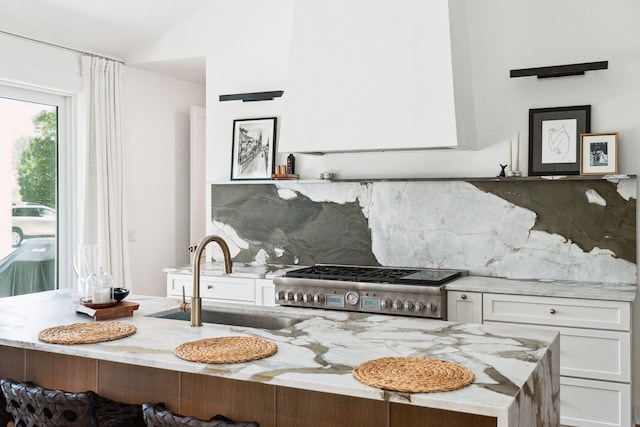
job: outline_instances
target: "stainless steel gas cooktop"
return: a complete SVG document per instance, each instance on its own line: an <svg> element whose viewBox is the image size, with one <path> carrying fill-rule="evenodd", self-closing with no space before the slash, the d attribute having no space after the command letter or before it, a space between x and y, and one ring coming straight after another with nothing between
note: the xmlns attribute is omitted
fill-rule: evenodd
<svg viewBox="0 0 640 427"><path fill-rule="evenodd" d="M285 275L274 278L277 304L302 307L380 313L442 319L446 319L446 294L443 284L465 274L460 270L432 269L392 267L379 267L319 264L289 271Z"/></svg>

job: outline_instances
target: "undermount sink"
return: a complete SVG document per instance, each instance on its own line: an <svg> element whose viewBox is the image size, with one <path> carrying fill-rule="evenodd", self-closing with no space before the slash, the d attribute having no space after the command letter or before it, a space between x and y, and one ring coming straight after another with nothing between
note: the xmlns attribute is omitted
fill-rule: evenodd
<svg viewBox="0 0 640 427"><path fill-rule="evenodd" d="M207 323L220 324L274 330L278 330L292 326L304 320L303 318L277 317L272 315L258 314L237 313L233 312L217 311L202 309L202 322ZM190 320L190 312L176 311L159 313L148 315L151 317L179 320Z"/></svg>

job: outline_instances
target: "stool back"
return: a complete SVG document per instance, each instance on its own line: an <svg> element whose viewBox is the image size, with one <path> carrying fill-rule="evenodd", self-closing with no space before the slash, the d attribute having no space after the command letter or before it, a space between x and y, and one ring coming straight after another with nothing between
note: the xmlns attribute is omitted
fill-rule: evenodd
<svg viewBox="0 0 640 427"><path fill-rule="evenodd" d="M97 396L94 392L71 393L58 390L50 390L28 383L21 383L8 379L0 379L0 387L14 419L16 427L97 427L93 406Z"/></svg>

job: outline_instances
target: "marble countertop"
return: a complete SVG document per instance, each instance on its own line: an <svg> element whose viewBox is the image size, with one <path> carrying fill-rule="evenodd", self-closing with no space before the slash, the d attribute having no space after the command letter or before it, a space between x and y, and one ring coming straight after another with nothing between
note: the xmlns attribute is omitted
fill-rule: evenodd
<svg viewBox="0 0 640 427"><path fill-rule="evenodd" d="M628 284L583 282L528 280L517 280L475 276L466 276L446 284L446 290L457 291L492 293L525 295L568 298L589 299L632 302L636 299L637 285Z"/></svg>
<svg viewBox="0 0 640 427"><path fill-rule="evenodd" d="M118 319L137 326L137 333L124 339L96 344L72 345L49 344L38 340L38 333L45 328L94 320L84 315L76 313L72 302L75 296L70 290L57 290L0 299L0 345L65 354L177 371L202 374L357 397L398 402L497 417L499 426L516 425L536 425L531 416L544 424L557 418L557 397L559 362L559 335L554 331L496 325L467 324L393 316L280 307L234 306L205 303L203 308L277 316L299 317L305 320L292 327L276 331L205 323L203 327L191 327L188 321L161 319L147 315L176 311L176 301L168 298L132 295L126 299L141 304L133 317ZM442 359L461 364L475 372L475 382L469 386L452 392L411 394L388 392L361 384L350 375L353 368L364 361L386 356L421 356ZM277 342L278 352L271 357L247 363L216 365L189 362L174 356L174 348L184 342L207 338L234 335L262 337Z"/></svg>
<svg viewBox="0 0 640 427"><path fill-rule="evenodd" d="M635 300L637 289L637 285L631 284L535 280L522 280L475 276L470 275L455 280L446 284L446 290L473 292L514 294L553 297L606 300L631 302ZM304 266L272 265L256 265L237 263L233 263L233 271L230 275L224 274L224 265L220 263L205 263L201 270L203 275L224 277L225 276L268 279L284 274L289 270ZM191 266L165 268L164 273L183 274L191 274L191 267Z"/></svg>

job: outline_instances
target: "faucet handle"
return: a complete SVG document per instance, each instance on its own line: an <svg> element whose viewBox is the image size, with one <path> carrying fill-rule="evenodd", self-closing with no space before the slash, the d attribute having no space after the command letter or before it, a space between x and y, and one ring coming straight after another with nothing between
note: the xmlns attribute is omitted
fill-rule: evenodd
<svg viewBox="0 0 640 427"><path fill-rule="evenodd" d="M180 305L180 310L184 312L189 312L191 309L191 304L186 302L185 288L186 287L182 286L182 302Z"/></svg>

